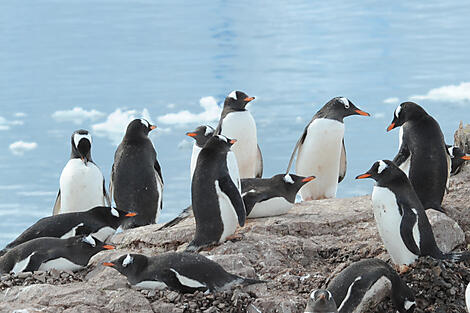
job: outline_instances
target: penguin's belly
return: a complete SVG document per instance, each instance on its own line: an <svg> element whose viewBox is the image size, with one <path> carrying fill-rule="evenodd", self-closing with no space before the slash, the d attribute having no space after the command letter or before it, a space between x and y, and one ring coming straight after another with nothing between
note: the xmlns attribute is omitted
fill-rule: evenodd
<svg viewBox="0 0 470 313"><path fill-rule="evenodd" d="M290 203L283 197L277 197L256 203L247 218L255 218L262 217L275 216L285 214L292 208L294 204Z"/></svg>
<svg viewBox="0 0 470 313"><path fill-rule="evenodd" d="M196 167L197 161L198 156L201 150L202 149L195 144L194 144L191 158L190 169L190 178L192 182L192 180L194 173Z"/></svg>
<svg viewBox="0 0 470 313"><path fill-rule="evenodd" d="M164 289L168 286L163 282L159 281L142 281L134 285L135 287L143 289Z"/></svg>
<svg viewBox="0 0 470 313"><path fill-rule="evenodd" d="M94 207L105 205L103 189L103 177L101 172L97 166L90 162L86 165L79 159L70 159L62 172L60 179L61 205L60 213L64 213L82 211L86 211Z"/></svg>
<svg viewBox="0 0 470 313"><path fill-rule="evenodd" d="M240 192L241 192L241 186L240 175L236 157L233 151L229 151L227 154L227 166L229 174L233 182Z"/></svg>
<svg viewBox="0 0 470 313"><path fill-rule="evenodd" d="M372 194L373 211L379 233L382 240L393 262L398 265L407 264L407 265L412 263L416 260L418 256L408 250L401 237L400 228L402 217L399 212L399 208L394 194L389 189L381 187L375 186L374 187ZM417 243L419 245L419 239Z"/></svg>
<svg viewBox="0 0 470 313"><path fill-rule="evenodd" d="M399 168L409 177L410 164L411 160L411 152L410 155L402 164L400 164ZM403 131L404 133L403 127L400 127L399 134L399 151L401 148L401 146L403 142Z"/></svg>
<svg viewBox="0 0 470 313"><path fill-rule="evenodd" d="M250 112L246 111L240 112L231 112L223 119L222 126L222 135L223 135L231 139L236 139L237 141L232 147L231 149L235 154L237 160L240 176L240 178L253 178L255 177L257 154L257 131L255 122Z"/></svg>
<svg viewBox="0 0 470 313"><path fill-rule="evenodd" d="M229 198L220 188L217 180L216 179L215 184L216 191L218 198L220 214L220 217L223 224L223 232L219 240L219 244L225 241L227 237L235 233L238 223L238 217L236 212Z"/></svg>
<svg viewBox="0 0 470 313"><path fill-rule="evenodd" d="M54 269L61 271L77 271L85 267L82 266L77 264L76 264L65 258L61 257L56 259L55 259L42 263L40 267L39 266L39 271L45 271L49 270Z"/></svg>
<svg viewBox="0 0 470 313"><path fill-rule="evenodd" d="M334 198L336 195L340 166L340 159L342 146L342 142L344 135L344 124L335 120L319 118L314 120L308 127L306 138L300 148L296 162L296 172L298 175L307 176L313 175L317 178L304 186L299 190L303 200L308 200L330 198Z"/></svg>

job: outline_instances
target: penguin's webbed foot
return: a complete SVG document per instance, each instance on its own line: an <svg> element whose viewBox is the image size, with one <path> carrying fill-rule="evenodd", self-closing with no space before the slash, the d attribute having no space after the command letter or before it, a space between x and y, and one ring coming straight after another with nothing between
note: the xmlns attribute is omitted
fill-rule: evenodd
<svg viewBox="0 0 470 313"><path fill-rule="evenodd" d="M407 265L403 264L398 266L398 271L400 275L402 275L406 273L412 268Z"/></svg>
<svg viewBox="0 0 470 313"><path fill-rule="evenodd" d="M226 240L227 241L239 241L243 239L243 235L236 233L232 235L227 237Z"/></svg>

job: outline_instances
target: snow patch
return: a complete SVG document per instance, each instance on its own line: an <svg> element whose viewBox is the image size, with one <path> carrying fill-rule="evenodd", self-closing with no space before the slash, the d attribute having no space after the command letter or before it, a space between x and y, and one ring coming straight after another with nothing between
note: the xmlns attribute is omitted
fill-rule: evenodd
<svg viewBox="0 0 470 313"><path fill-rule="evenodd" d="M38 143L34 142L17 141L9 145L9 148L12 153L16 155L23 155L25 152L33 150L37 148L37 144Z"/></svg>
<svg viewBox="0 0 470 313"><path fill-rule="evenodd" d="M219 107L215 98L211 96L201 98L199 102L200 106L205 110L200 113L193 113L187 110L180 111L176 113L171 113L158 117L158 122L165 124L181 124L196 123L203 124L214 121L218 120L221 112L221 108Z"/></svg>
<svg viewBox="0 0 470 313"><path fill-rule="evenodd" d="M414 101L421 100L441 101L448 102L466 102L470 101L470 82L463 82L458 85L452 85L444 86L436 88L429 90L427 94L423 95L415 95L409 98Z"/></svg>
<svg viewBox="0 0 470 313"><path fill-rule="evenodd" d="M88 111L80 107L75 107L70 110L60 110L53 113L52 116L56 121L63 122L71 122L77 125L82 123L86 120L90 120L93 121L105 115L105 114L101 112L94 109Z"/></svg>

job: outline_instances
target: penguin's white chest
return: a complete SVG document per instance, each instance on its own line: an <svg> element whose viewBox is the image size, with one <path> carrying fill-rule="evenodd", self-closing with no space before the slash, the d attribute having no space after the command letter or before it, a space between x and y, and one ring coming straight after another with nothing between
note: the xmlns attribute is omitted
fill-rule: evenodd
<svg viewBox="0 0 470 313"><path fill-rule="evenodd" d="M221 220L223 224L223 232L219 241L221 243L225 241L227 237L235 233L238 223L238 217L234 207L231 202L229 197L220 189L218 181L216 179L215 183L215 187L218 198L220 212Z"/></svg>
<svg viewBox="0 0 470 313"><path fill-rule="evenodd" d="M50 260L41 264L39 268L39 271L47 271L53 269L55 269L61 271L73 271L71 272L77 271L83 268L83 266L74 263L65 258L61 257L56 259Z"/></svg>
<svg viewBox="0 0 470 313"><path fill-rule="evenodd" d="M402 219L402 215L400 215L398 204L394 193L387 188L374 186L372 196L373 211L379 233L382 240L393 262L398 265L407 264L405 265L411 264L419 257L407 249L404 243L400 231L400 227ZM415 227L413 229L413 235L415 236L419 234L416 223ZM417 244L419 248L419 239Z"/></svg>
<svg viewBox="0 0 470 313"><path fill-rule="evenodd" d="M88 162L86 166L80 159L71 159L68 162L62 172L60 179L61 205L60 213L83 211L88 210L96 206L101 206L105 205L105 201L103 189L103 175L97 166L91 162Z"/></svg>
<svg viewBox="0 0 470 313"><path fill-rule="evenodd" d="M240 175L237 160L235 155L233 151L229 151L227 154L227 166L229 174L233 182L239 191L241 192L241 186Z"/></svg>
<svg viewBox="0 0 470 313"><path fill-rule="evenodd" d="M334 120L322 118L317 118L308 127L305 139L299 150L296 162L296 172L298 175L307 176L313 175L317 178L304 186L299 190L303 200L308 200L330 198L334 198L336 195L340 166L340 161L342 145L342 141L344 137L344 123Z"/></svg>
<svg viewBox="0 0 470 313"><path fill-rule="evenodd" d="M246 111L240 112L232 112L226 115L222 122L222 129L221 134L231 139L235 139L238 141L232 146L232 150L235 154L238 164L240 174L240 178L251 178L255 177L257 154L257 131L255 122L250 112Z"/></svg>
<svg viewBox="0 0 470 313"><path fill-rule="evenodd" d="M283 197L277 197L256 203L247 218L255 218L262 217L275 216L285 214L292 208L294 204L290 203Z"/></svg>
<svg viewBox="0 0 470 313"><path fill-rule="evenodd" d="M203 148L198 147L196 143L194 143L192 153L190 167L190 178L192 182L193 175L196 167L197 161L199 154L202 149Z"/></svg>
<svg viewBox="0 0 470 313"><path fill-rule="evenodd" d="M411 151L410 154L406 160L401 164L400 164L399 168L409 177L409 173L411 160ZM399 149L401 149L401 145L403 144L403 131L404 133L403 127L400 127L399 132Z"/></svg>

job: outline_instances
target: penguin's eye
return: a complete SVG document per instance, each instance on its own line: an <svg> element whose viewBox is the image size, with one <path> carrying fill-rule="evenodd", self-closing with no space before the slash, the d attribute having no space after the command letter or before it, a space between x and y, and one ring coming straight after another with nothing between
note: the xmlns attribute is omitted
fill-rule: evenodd
<svg viewBox="0 0 470 313"><path fill-rule="evenodd" d="M339 98L339 101L344 105L345 109L349 109L350 108L350 104L348 99L344 97L340 97L342 98Z"/></svg>

